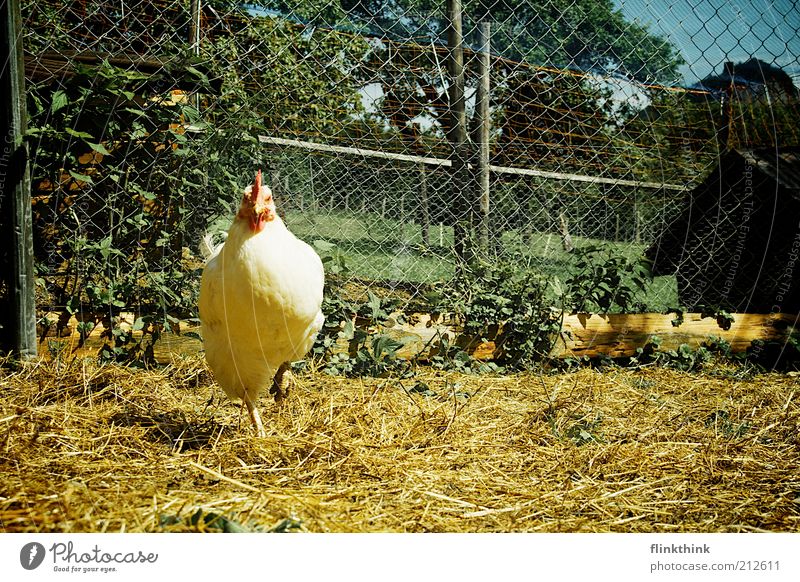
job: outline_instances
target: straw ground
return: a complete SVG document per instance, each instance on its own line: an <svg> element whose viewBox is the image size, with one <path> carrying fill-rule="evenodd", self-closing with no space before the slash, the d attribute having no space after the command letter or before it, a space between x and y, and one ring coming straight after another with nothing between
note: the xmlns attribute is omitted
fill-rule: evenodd
<svg viewBox="0 0 800 582"><path fill-rule="evenodd" d="M259 402L269 435L257 440L238 406L222 398L201 358L190 358L153 371L97 364L89 360L31 363L1 374L0 400L0 532L209 531L418 532L548 532L800 531L800 391L795 377L775 374L749 375L741 369L717 366L700 375L660 369L583 369L573 373L479 377L421 369L414 380L335 378L313 373L304 375L287 403L279 408L265 397Z"/></svg>

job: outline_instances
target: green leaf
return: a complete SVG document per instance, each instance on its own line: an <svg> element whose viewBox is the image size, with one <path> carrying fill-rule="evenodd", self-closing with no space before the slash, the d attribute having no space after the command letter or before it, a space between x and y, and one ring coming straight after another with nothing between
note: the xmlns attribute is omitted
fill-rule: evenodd
<svg viewBox="0 0 800 582"><path fill-rule="evenodd" d="M51 106L50 110L52 114L58 111L68 105L69 100L65 92L60 89L53 94L51 102Z"/></svg>
<svg viewBox="0 0 800 582"><path fill-rule="evenodd" d="M346 320L344 328L342 332L344 339L351 340L354 338L354 333L355 331L353 321L348 319Z"/></svg>
<svg viewBox="0 0 800 582"><path fill-rule="evenodd" d="M334 249L336 245L327 241L321 239L317 239L313 241L313 246L319 251L326 252Z"/></svg>
<svg viewBox="0 0 800 582"><path fill-rule="evenodd" d="M77 312L80 308L80 301L78 297L73 296L68 299L66 305L66 309L68 313L72 315Z"/></svg>
<svg viewBox="0 0 800 582"><path fill-rule="evenodd" d="M301 532L303 527L301 522L293 518L286 518L269 530L267 530L271 533L285 533L290 532L296 530Z"/></svg>
<svg viewBox="0 0 800 582"><path fill-rule="evenodd" d="M94 139L92 135L88 133L84 132L77 131L71 128L65 128L65 132L70 135L77 138L84 139Z"/></svg>
<svg viewBox="0 0 800 582"><path fill-rule="evenodd" d="M194 67L189 65L186 69L186 71L191 73L196 76L200 79L205 82L209 82L207 76Z"/></svg>
<svg viewBox="0 0 800 582"><path fill-rule="evenodd" d="M98 143L87 142L88 144L94 151L103 155L111 155L110 153L102 144Z"/></svg>
<svg viewBox="0 0 800 582"><path fill-rule="evenodd" d="M69 173L73 179L81 182L85 182L93 185L94 183L91 177L87 175L77 173L69 169Z"/></svg>
<svg viewBox="0 0 800 582"><path fill-rule="evenodd" d="M244 533L250 531L243 525L220 514L213 512L204 513L200 508L188 519L190 524L199 528L208 529L214 529L219 530L225 533Z"/></svg>
<svg viewBox="0 0 800 582"><path fill-rule="evenodd" d="M128 186L135 192L140 195L147 200L155 200L158 196L154 193L141 188L138 184L132 183Z"/></svg>

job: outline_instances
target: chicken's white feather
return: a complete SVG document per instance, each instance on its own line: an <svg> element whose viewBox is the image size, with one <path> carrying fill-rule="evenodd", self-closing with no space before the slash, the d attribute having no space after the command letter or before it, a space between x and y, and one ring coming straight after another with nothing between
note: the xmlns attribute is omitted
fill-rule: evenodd
<svg viewBox="0 0 800 582"><path fill-rule="evenodd" d="M214 243L214 235L211 231L207 231L203 236L200 243L200 249L201 255L206 262L207 262L219 252L224 244L224 242Z"/></svg>

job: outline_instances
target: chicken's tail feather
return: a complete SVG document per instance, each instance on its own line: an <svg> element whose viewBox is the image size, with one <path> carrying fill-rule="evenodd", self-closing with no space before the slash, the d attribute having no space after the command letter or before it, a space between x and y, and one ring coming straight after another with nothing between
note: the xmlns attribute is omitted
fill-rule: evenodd
<svg viewBox="0 0 800 582"><path fill-rule="evenodd" d="M224 242L216 243L214 241L214 235L210 232L206 232L202 238L200 244L200 251L206 262L216 256L224 245Z"/></svg>

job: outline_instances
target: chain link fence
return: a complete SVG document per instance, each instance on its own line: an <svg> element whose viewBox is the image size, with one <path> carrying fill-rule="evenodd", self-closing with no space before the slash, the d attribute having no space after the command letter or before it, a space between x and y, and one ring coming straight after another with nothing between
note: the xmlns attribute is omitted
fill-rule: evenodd
<svg viewBox="0 0 800 582"><path fill-rule="evenodd" d="M224 0L25 0L22 5L32 164L38 305L43 309L132 310L187 316L193 312L202 262L198 247L205 230L225 231L245 185L263 167L287 223L296 234L346 266L340 275L353 295L369 291L414 299L453 275L468 252L490 261L511 257L533 270L563 280L573 273L581 251L600 244L629 259L639 256L685 215L690 193L714 172L725 149L798 146L798 73L800 7L779 1L764 15L751 8L738 13L726 3L702 2L694 9L680 2L558 0L488 1L261 1L241 3ZM640 300L647 311L702 303L702 296L678 293L675 275L658 276ZM704 235L735 249L737 228L715 229L713 223ZM680 260L698 265L705 263L684 253ZM702 236L695 249L709 248ZM719 219L737 223L735 213Z"/></svg>

